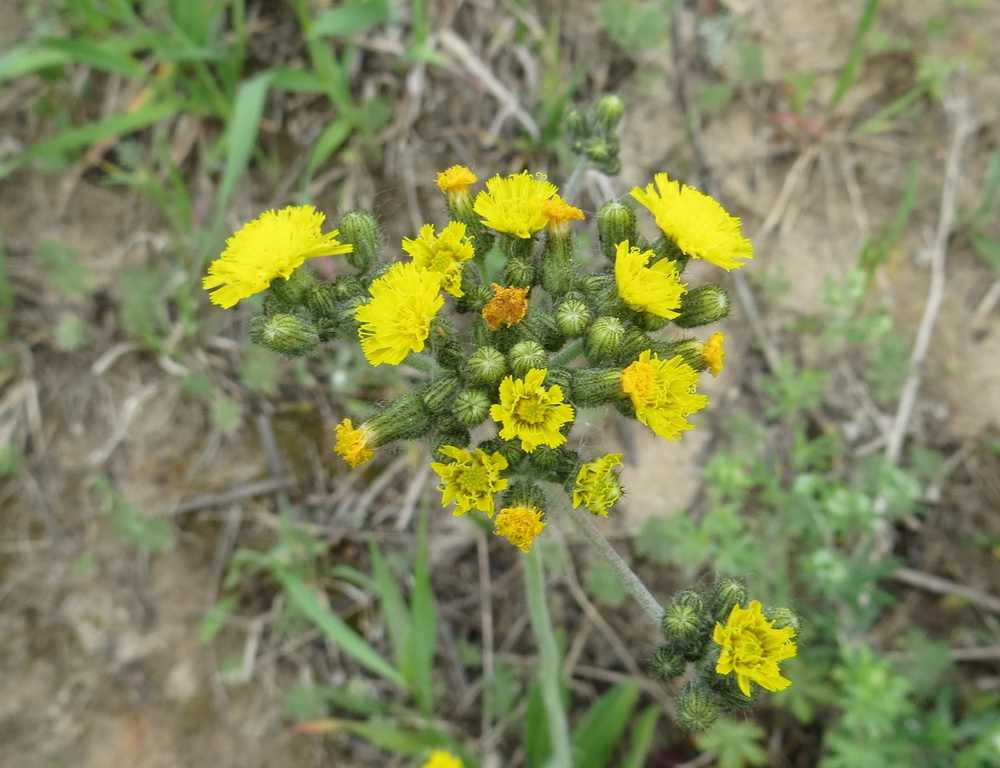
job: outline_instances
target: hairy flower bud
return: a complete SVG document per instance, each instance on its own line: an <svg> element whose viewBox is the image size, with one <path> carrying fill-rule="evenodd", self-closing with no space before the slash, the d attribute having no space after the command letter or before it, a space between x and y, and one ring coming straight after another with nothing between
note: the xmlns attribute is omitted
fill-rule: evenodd
<svg viewBox="0 0 1000 768"><path fill-rule="evenodd" d="M612 201L605 204L598 214L598 231L601 251L609 262L614 263L618 244L626 240L636 246L640 245L637 233L635 211L630 207L616 201Z"/></svg>
<svg viewBox="0 0 1000 768"><path fill-rule="evenodd" d="M453 402L453 414L459 423L471 429L483 423L488 418L491 401L486 392L476 389L466 389L459 392Z"/></svg>
<svg viewBox="0 0 1000 768"><path fill-rule="evenodd" d="M710 284L695 289L684 294L681 299L680 315L672 321L681 328L690 328L707 324L721 320L729 314L730 302L728 294L720 285Z"/></svg>
<svg viewBox="0 0 1000 768"><path fill-rule="evenodd" d="M462 285L463 295L455 300L455 307L458 312L463 313L477 313L481 312L484 306L494 297L494 293L491 287L473 283L463 280Z"/></svg>
<svg viewBox="0 0 1000 768"><path fill-rule="evenodd" d="M659 678L664 679L671 679L682 675L686 669L687 665L686 659L669 645L662 645L655 653L651 661L653 668Z"/></svg>
<svg viewBox="0 0 1000 768"><path fill-rule="evenodd" d="M432 415L425 405L421 396L415 393L410 393L402 396L365 422L380 438L379 445L383 445L396 440L414 439L427 435L432 425Z"/></svg>
<svg viewBox="0 0 1000 768"><path fill-rule="evenodd" d="M617 129L625 109L624 103L620 97L614 94L607 94L598 101L594 114L594 125L597 130L607 135L613 134Z"/></svg>
<svg viewBox="0 0 1000 768"><path fill-rule="evenodd" d="M553 352L561 348L566 341L566 337L560 329L553 314L535 307L531 307L522 323L523 331L526 340L536 341L547 351Z"/></svg>
<svg viewBox="0 0 1000 768"><path fill-rule="evenodd" d="M570 294L561 302L557 305L555 313L555 322L562 333L569 338L578 338L582 335L591 319L592 315L590 309L580 295Z"/></svg>
<svg viewBox="0 0 1000 768"><path fill-rule="evenodd" d="M280 354L292 357L304 356L314 350L320 341L319 330L313 322L294 315L284 314L277 314L268 316L261 315L253 318L249 324L249 336L253 342L267 347Z"/></svg>
<svg viewBox="0 0 1000 768"><path fill-rule="evenodd" d="M584 351L588 361L593 365L597 365L615 360L625 336L625 327L617 317L605 316L596 319L585 337Z"/></svg>
<svg viewBox="0 0 1000 768"><path fill-rule="evenodd" d="M306 307L312 316L317 319L335 319L338 312L338 298L334 285L329 283L316 283L308 288L304 293L303 300Z"/></svg>
<svg viewBox="0 0 1000 768"><path fill-rule="evenodd" d="M432 454L433 458L439 461L446 461L449 457L439 452L443 446L449 446L463 449L470 445L471 439L470 433L468 429L457 426L453 426L446 429L442 429L434 434L432 444Z"/></svg>
<svg viewBox="0 0 1000 768"><path fill-rule="evenodd" d="M678 724L684 728L694 733L701 733L706 731L718 720L718 709L713 691L702 681L696 679L688 682L681 691L677 703L677 714Z"/></svg>
<svg viewBox="0 0 1000 768"><path fill-rule="evenodd" d="M543 510L547 508L547 498L543 490L536 483L521 481L513 481L504 496L503 507L525 507Z"/></svg>
<svg viewBox="0 0 1000 768"><path fill-rule="evenodd" d="M421 394L424 403L432 414L440 414L450 410L454 407L456 397L461 387L461 381L456 376L442 375L434 379L424 389Z"/></svg>
<svg viewBox="0 0 1000 768"><path fill-rule="evenodd" d="M378 261L380 249L380 231L377 221L373 215L365 211L354 211L346 213L342 218L339 227L343 239L354 246L353 251L345 255L346 260L362 275L366 274Z"/></svg>
<svg viewBox="0 0 1000 768"><path fill-rule="evenodd" d="M435 358L442 367L448 370L458 372L464 369L466 362L466 357L465 353L460 345L453 341L448 341L441 344L439 344L435 352Z"/></svg>
<svg viewBox="0 0 1000 768"><path fill-rule="evenodd" d="M712 615L715 621L725 622L735 604L743 605L748 601L749 595L746 583L741 579L726 577L719 581L709 603Z"/></svg>
<svg viewBox="0 0 1000 768"><path fill-rule="evenodd" d="M801 621L798 615L789 608L781 606L776 607L770 607L764 612L768 619L772 621L773 628L780 629L791 627L797 636L800 632L801 626Z"/></svg>
<svg viewBox="0 0 1000 768"><path fill-rule="evenodd" d="M508 360L497 348L490 346L479 346L467 360L466 371L469 378L475 384L497 384L509 371Z"/></svg>
<svg viewBox="0 0 1000 768"><path fill-rule="evenodd" d="M534 341L522 341L515 344L509 352L510 367L515 377L522 378L533 368L543 369L547 368L548 358L542 346Z"/></svg>
<svg viewBox="0 0 1000 768"><path fill-rule="evenodd" d="M535 285L537 276L535 266L524 258L513 258L508 260L504 267L504 284L516 286L531 286Z"/></svg>
<svg viewBox="0 0 1000 768"><path fill-rule="evenodd" d="M614 369L584 368L575 371L568 388L568 399L575 405L579 407L594 407L607 404L623 397L621 386L621 370Z"/></svg>
<svg viewBox="0 0 1000 768"><path fill-rule="evenodd" d="M666 608L661 623L661 628L666 641L689 661L697 661L705 654L711 627L711 618L703 597L697 591L689 589L680 593Z"/></svg>
<svg viewBox="0 0 1000 768"><path fill-rule="evenodd" d="M699 372L706 368L702 355L703 343L696 338L687 338L676 341L655 343L648 347L663 360L668 360L678 355L682 357L683 361Z"/></svg>

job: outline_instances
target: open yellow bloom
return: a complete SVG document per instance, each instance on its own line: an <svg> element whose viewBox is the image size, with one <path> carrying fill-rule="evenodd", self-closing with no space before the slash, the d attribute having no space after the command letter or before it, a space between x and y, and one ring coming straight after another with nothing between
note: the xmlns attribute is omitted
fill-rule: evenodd
<svg viewBox="0 0 1000 768"><path fill-rule="evenodd" d="M542 513L533 507L518 506L501 510L494 523L494 531L496 535L504 536L514 545L526 553L530 552L533 541L541 532L547 524L542 521Z"/></svg>
<svg viewBox="0 0 1000 768"><path fill-rule="evenodd" d="M481 312L484 319L491 331L495 331L503 324L510 326L520 322L524 317L528 308L527 294L531 288L507 287L492 283L494 297L485 304Z"/></svg>
<svg viewBox="0 0 1000 768"><path fill-rule="evenodd" d="M585 464L579 470L572 496L574 508L582 505L595 514L607 517L609 509L617 503L624 494L618 476L612 471L617 467L623 466L620 453L614 453Z"/></svg>
<svg viewBox="0 0 1000 768"><path fill-rule="evenodd" d="M522 380L508 376L503 379L499 387L500 402L491 406L490 415L493 420L504 425L498 436L505 440L521 439L521 449L530 453L541 444L556 448L567 440L558 429L574 419L574 408L565 402L561 388L556 384L546 390L542 384L548 369L530 369Z"/></svg>
<svg viewBox="0 0 1000 768"><path fill-rule="evenodd" d="M486 189L478 194L472 209L481 216L483 224L499 232L522 238L528 238L545 227L549 220L542 212L542 205L557 195L557 187L540 176L524 172L504 178L498 175L486 181Z"/></svg>
<svg viewBox="0 0 1000 768"><path fill-rule="evenodd" d="M354 468L370 460L375 454L373 448L377 447L375 443L374 436L370 427L364 424L357 428L353 426L351 419L345 418L335 429L336 438L335 451L347 462L350 467Z"/></svg>
<svg viewBox="0 0 1000 768"><path fill-rule="evenodd" d="M438 487L442 494L442 506L447 506L454 500L455 506L454 516L458 516L468 512L473 508L482 511L492 518L495 511L494 494L507 488L508 480L499 476L500 472L508 467L508 461L501 455L495 452L490 457L481 449L477 448L474 454L453 446L445 445L440 450L443 455L456 460L450 463L431 463L431 467L440 477L444 485Z"/></svg>
<svg viewBox="0 0 1000 768"><path fill-rule="evenodd" d="M435 750L429 756L422 768L463 768L462 761L446 751L440 750Z"/></svg>
<svg viewBox="0 0 1000 768"><path fill-rule="evenodd" d="M436 180L437 185L443 192L450 193L459 193L466 192L469 186L477 181L477 178L473 172L465 166L455 165L439 173Z"/></svg>
<svg viewBox="0 0 1000 768"><path fill-rule="evenodd" d="M465 237L466 224L458 222L451 222L444 227L439 235L435 235L434 225L428 224L422 225L418 239L403 238L402 247L413 259L413 263L422 269L437 273L442 276L441 287L454 297L464 296L461 286L461 277L463 264L474 256L474 250L471 240Z"/></svg>
<svg viewBox="0 0 1000 768"><path fill-rule="evenodd" d="M709 338L703 348L701 353L702 359L707 369L713 376L717 376L723 370L724 366L725 352L723 347L724 341L724 334L721 332L715 332Z"/></svg>
<svg viewBox="0 0 1000 768"><path fill-rule="evenodd" d="M725 626L717 622L712 638L722 649L716 669L716 673L725 675L735 672L740 689L746 697L751 695L751 681L770 691L780 691L789 687L792 682L780 674L779 662L796 656L795 631L790 627L778 629L763 615L760 601L751 601L748 609L734 604Z"/></svg>
<svg viewBox="0 0 1000 768"><path fill-rule="evenodd" d="M648 312L663 318L672 319L679 316L679 310L682 295L686 292L686 284L681 283L676 264L668 259L662 259L650 267L645 266L655 254L651 250L643 251L635 247L630 247L629 241L625 240L616 246L615 276L618 292L623 301L634 310Z"/></svg>
<svg viewBox="0 0 1000 768"><path fill-rule="evenodd" d="M743 266L744 260L753 258L752 243L741 235L741 220L728 214L717 201L693 188L675 181L669 181L666 172L654 175L655 185L647 185L645 191L636 186L631 193L636 200L652 212L659 228L688 256L704 259L727 270Z"/></svg>
<svg viewBox="0 0 1000 768"><path fill-rule="evenodd" d="M585 216L582 210L569 204L557 195L552 199L542 203L540 210L543 216L548 220L550 231L560 234L568 233L570 220L584 220Z"/></svg>
<svg viewBox="0 0 1000 768"><path fill-rule="evenodd" d="M444 301L440 293L442 275L424 270L412 262L393 264L385 275L372 282L369 291L372 299L355 310L355 319L362 324L359 333L363 352L370 363L375 366L385 363L396 365L403 361L411 352L419 352L424 348L431 322Z"/></svg>
<svg viewBox="0 0 1000 768"><path fill-rule="evenodd" d="M667 361L663 361L646 349L621 375L622 390L632 401L638 419L656 434L669 440L677 440L682 432L693 427L686 420L687 416L704 408L708 403L707 397L696 393L698 373L678 355Z"/></svg>
<svg viewBox="0 0 1000 768"><path fill-rule="evenodd" d="M208 274L203 279L203 289L212 290L210 297L212 302L224 308L230 308L239 301L267 289L276 277L288 278L306 259L351 252L354 246L337 241L338 230L324 235L321 230L325 215L308 206L288 206L280 211L268 210L246 224L226 241L226 249L209 267Z"/></svg>

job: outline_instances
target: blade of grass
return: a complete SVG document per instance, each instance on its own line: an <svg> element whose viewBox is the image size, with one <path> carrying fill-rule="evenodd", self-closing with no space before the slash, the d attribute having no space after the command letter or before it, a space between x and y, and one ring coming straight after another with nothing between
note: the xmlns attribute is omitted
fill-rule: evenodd
<svg viewBox="0 0 1000 768"><path fill-rule="evenodd" d="M388 0L362 0L345 4L327 11L313 21L308 34L309 40L327 36L345 36L364 31L377 24L387 20L391 17L392 10Z"/></svg>
<svg viewBox="0 0 1000 768"><path fill-rule="evenodd" d="M622 740L622 734L633 712L639 691L638 686L633 683L624 683L616 686L598 699L579 722L573 732L572 741L574 760L574 768L605 768L609 763L618 745Z"/></svg>
<svg viewBox="0 0 1000 768"><path fill-rule="evenodd" d="M382 655L325 605L300 577L276 563L272 565L272 571L294 605L300 610L325 634L327 638L370 670L402 688L406 688L406 678L384 659Z"/></svg>
<svg viewBox="0 0 1000 768"><path fill-rule="evenodd" d="M228 206L232 195L247 169L251 155L256 145L261 118L267 93L274 76L272 71L265 71L243 83L237 93L227 134L227 156L218 192L217 211L220 217Z"/></svg>
<svg viewBox="0 0 1000 768"><path fill-rule="evenodd" d="M421 511L414 576L414 584L411 597L412 618L411 637L413 658L414 692L418 706L423 714L430 717L434 711L433 670L437 644L438 628L433 589L431 582L428 553L428 534L429 503L425 498Z"/></svg>
<svg viewBox="0 0 1000 768"><path fill-rule="evenodd" d="M382 614L396 666L406 679L409 688L413 688L413 674L411 648L410 615L402 594L380 550L375 542L369 542L369 549L375 580L376 588L382 608Z"/></svg>
<svg viewBox="0 0 1000 768"><path fill-rule="evenodd" d="M855 35L844 67L838 80L831 103L831 108L836 106L851 88L853 84L864 55L864 47L867 36L877 16L881 0L867 0L858 23L855 29Z"/></svg>
<svg viewBox="0 0 1000 768"><path fill-rule="evenodd" d="M632 744L622 763L620 768L642 768L647 765L652 743L660 713L658 707L650 705L645 710L632 730Z"/></svg>

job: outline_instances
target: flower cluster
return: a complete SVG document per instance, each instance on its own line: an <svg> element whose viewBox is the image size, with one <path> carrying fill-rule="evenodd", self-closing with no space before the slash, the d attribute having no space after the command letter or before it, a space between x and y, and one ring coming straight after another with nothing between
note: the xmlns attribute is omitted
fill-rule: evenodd
<svg viewBox="0 0 1000 768"><path fill-rule="evenodd" d="M700 340L684 331L719 320L728 312L728 295L718 284L690 287L682 275L692 257L732 270L753 256L750 244L740 233L740 223L712 199L659 173L649 187L633 189L632 196L661 229L652 241L640 234L636 209L615 201L607 204L595 216L601 260L595 265L584 259L574 230L585 217L543 174L527 172L492 177L476 192L477 177L469 168L455 166L437 175L450 220L442 227L424 224L414 238L403 238L397 258L384 259L384 239L374 218L365 212L346 213L335 230L323 234L324 216L307 205L266 212L234 234L203 282L213 302L228 307L265 290L261 313L250 321L251 339L287 355L305 355L329 340L355 339L371 366L406 365L415 372L412 389L357 426L346 418L335 429L335 451L353 468L367 463L384 446L399 440L430 437L443 506L489 519L495 533L526 553L546 526L554 489L562 489L574 506L606 518L625 493L619 479L622 454L582 457L570 442L581 408L613 408L670 441L692 427L689 418L709 403L697 390L701 372L720 373L724 357L722 333ZM610 101L579 125L580 152L598 158L620 115L619 105ZM347 265L333 281L319 281L301 267L308 258L341 255ZM724 662L744 678L763 684L761 674L745 672L745 653L732 651ZM739 646L736 630L725 638ZM744 635L757 625L742 623Z"/></svg>

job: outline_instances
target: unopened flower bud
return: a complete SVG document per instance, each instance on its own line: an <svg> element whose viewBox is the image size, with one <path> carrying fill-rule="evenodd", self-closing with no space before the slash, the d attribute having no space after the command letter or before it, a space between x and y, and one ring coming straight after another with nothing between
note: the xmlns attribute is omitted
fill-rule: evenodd
<svg viewBox="0 0 1000 768"><path fill-rule="evenodd" d="M555 301L565 295L573 285L576 275L572 235L567 222L563 222L563 226L549 225L540 263L540 283Z"/></svg>
<svg viewBox="0 0 1000 768"><path fill-rule="evenodd" d="M728 577L719 581L710 600L710 610L715 621L723 622L727 620L734 605L741 605L747 602L749 595L746 583L740 579Z"/></svg>
<svg viewBox="0 0 1000 768"><path fill-rule="evenodd" d="M696 679L688 682L681 691L677 703L677 714L678 724L687 730L696 733L703 733L713 726L718 718L718 709L713 691L704 683Z"/></svg>
<svg viewBox="0 0 1000 768"><path fill-rule="evenodd" d="M510 372L507 359L497 348L490 346L479 346L468 359L466 368L468 377L473 383L482 384L495 384Z"/></svg>
<svg viewBox="0 0 1000 768"><path fill-rule="evenodd" d="M440 366L447 370L457 372L462 370L467 362L465 353L460 345L453 341L449 341L440 345L435 352L435 357Z"/></svg>
<svg viewBox="0 0 1000 768"><path fill-rule="evenodd" d="M582 154L590 160L598 170L608 175L616 175L620 170L621 166L619 158L620 145L617 137L613 136L608 137L594 136L585 143Z"/></svg>
<svg viewBox="0 0 1000 768"><path fill-rule="evenodd" d="M341 220L339 228L344 240L353 245L353 251L345 255L346 260L362 275L366 274L377 262L380 254L380 232L377 221L373 215L366 211L353 211L345 214Z"/></svg>
<svg viewBox="0 0 1000 768"><path fill-rule="evenodd" d="M461 382L456 376L442 375L431 381L421 393L422 400L430 412L434 414L441 414L454 408L455 398L461 387Z"/></svg>
<svg viewBox="0 0 1000 768"><path fill-rule="evenodd" d="M555 318L557 326L564 335L570 338L579 338L585 330L592 316L590 309L580 296L572 295L567 297L556 307Z"/></svg>
<svg viewBox="0 0 1000 768"><path fill-rule="evenodd" d="M547 498L544 491L535 483L520 481L513 481L504 496L503 507L526 507L544 511L547 505Z"/></svg>
<svg viewBox="0 0 1000 768"><path fill-rule="evenodd" d="M651 661L653 668L659 678L664 679L671 679L682 675L685 671L688 663L684 657L672 649L670 645L663 645L655 653Z"/></svg>
<svg viewBox="0 0 1000 768"><path fill-rule="evenodd" d="M314 318L335 318L338 310L338 299L334 285L329 283L316 283L308 288L305 292L303 298L306 307Z"/></svg>
<svg viewBox="0 0 1000 768"><path fill-rule="evenodd" d="M616 131L625 110L625 105L621 98L613 93L603 96L598 102L594 114L594 125L597 130L609 135Z"/></svg>
<svg viewBox="0 0 1000 768"><path fill-rule="evenodd" d="M801 621L798 615L789 608L781 606L777 607L770 607L763 614L772 621L773 628L780 629L791 627L797 636L800 633Z"/></svg>
<svg viewBox="0 0 1000 768"><path fill-rule="evenodd" d="M689 661L697 661L704 655L709 638L709 631L711 627L711 617L707 610L704 598L695 590L685 590L678 595L665 610L661 623L661 628L667 642Z"/></svg>
<svg viewBox="0 0 1000 768"><path fill-rule="evenodd" d="M447 429L440 430L433 436L432 447L433 458L437 460L446 462L450 457L444 455L439 452L443 446L450 446L463 449L470 445L471 439L469 430L461 427L454 426Z"/></svg>
<svg viewBox="0 0 1000 768"><path fill-rule="evenodd" d="M503 275L505 284L516 286L532 286L536 284L536 270L534 265L525 258L513 258L508 260L504 267Z"/></svg>
<svg viewBox="0 0 1000 768"><path fill-rule="evenodd" d="M548 358L542 346L534 341L522 341L515 344L509 352L510 366L515 377L522 378L533 368L543 369L547 368Z"/></svg>
<svg viewBox="0 0 1000 768"><path fill-rule="evenodd" d="M633 326L627 326L619 353L616 358L617 363L626 364L638 358L641 353L646 350L652 350L655 342L648 334Z"/></svg>
<svg viewBox="0 0 1000 768"><path fill-rule="evenodd" d="M432 425L432 415L425 405L421 396L415 393L409 393L402 396L365 422L380 438L379 446L397 440L415 439L427 435Z"/></svg>
<svg viewBox="0 0 1000 768"><path fill-rule="evenodd" d="M715 322L722 319L728 315L730 306L729 294L720 285L710 284L695 289L684 294L681 299L680 315L672 321L681 328L690 328Z"/></svg>
<svg viewBox="0 0 1000 768"><path fill-rule="evenodd" d="M547 351L553 352L561 348L566 341L566 337L560 329L553 314L535 307L531 307L523 321L523 332L526 339L536 341Z"/></svg>
<svg viewBox="0 0 1000 768"><path fill-rule="evenodd" d="M470 429L482 424L488 417L491 404L490 399L486 393L477 389L466 389L459 392L453 402L453 414L460 424Z"/></svg>
<svg viewBox="0 0 1000 768"><path fill-rule="evenodd" d="M294 315L284 314L277 314L268 316L261 315L253 318L249 324L249 336L253 342L267 347L280 354L292 357L303 356L314 350L320 341L319 329L313 322Z"/></svg>
<svg viewBox="0 0 1000 768"><path fill-rule="evenodd" d="M355 275L341 275L336 278L332 284L334 294L337 300L342 301L346 301L358 296L367 295L367 290L363 281Z"/></svg>
<svg viewBox="0 0 1000 768"><path fill-rule="evenodd" d="M555 482L565 482L575 476L577 465L579 461L579 454L561 447L555 448L543 445L536 448L529 456L530 464L545 473Z"/></svg>
<svg viewBox="0 0 1000 768"><path fill-rule="evenodd" d="M587 127L587 122L585 117L581 110L576 107L571 107L565 114L563 121L563 128L566 135L574 139L581 139L586 135Z"/></svg>
<svg viewBox="0 0 1000 768"><path fill-rule="evenodd" d="M682 274L685 268L690 261L690 257L683 252L673 239L664 236L657 239L652 245L652 249L656 257L656 261L663 259L667 259L675 264L677 268L678 274Z"/></svg>
<svg viewBox="0 0 1000 768"><path fill-rule="evenodd" d="M489 455L499 453L503 458L507 460L510 474L517 473L518 467L528 454L522 451L518 442L505 440L498 438L493 439L481 442L477 447L481 449Z"/></svg>
<svg viewBox="0 0 1000 768"><path fill-rule="evenodd" d="M626 240L635 245L639 245L637 234L635 211L630 207L616 201L612 201L605 204L601 209L598 215L598 229L600 246L603 254L609 262L614 263L618 244Z"/></svg>
<svg viewBox="0 0 1000 768"><path fill-rule="evenodd" d="M662 360L669 360L678 355L682 357L684 362L699 372L706 368L701 354L704 344L697 339L688 338L672 342L665 342L655 343L649 347Z"/></svg>
<svg viewBox="0 0 1000 768"><path fill-rule="evenodd" d="M589 362L594 365L612 361L617 356L625 335L625 327L617 317L606 316L597 318L589 330L585 339L584 351Z"/></svg>
<svg viewBox="0 0 1000 768"><path fill-rule="evenodd" d="M453 342L455 334L454 326L450 318L442 313L438 313L432 319L428 331L427 345L432 351L436 352L448 344Z"/></svg>
<svg viewBox="0 0 1000 768"><path fill-rule="evenodd" d="M575 371L570 383L567 397L576 407L598 407L622 398L621 380L622 372L617 369L584 368Z"/></svg>
<svg viewBox="0 0 1000 768"><path fill-rule="evenodd" d="M493 289L486 285L479 285L462 280L462 287L463 295L455 299L455 307L456 311L465 313L474 312L482 312L488 301L493 298Z"/></svg>

